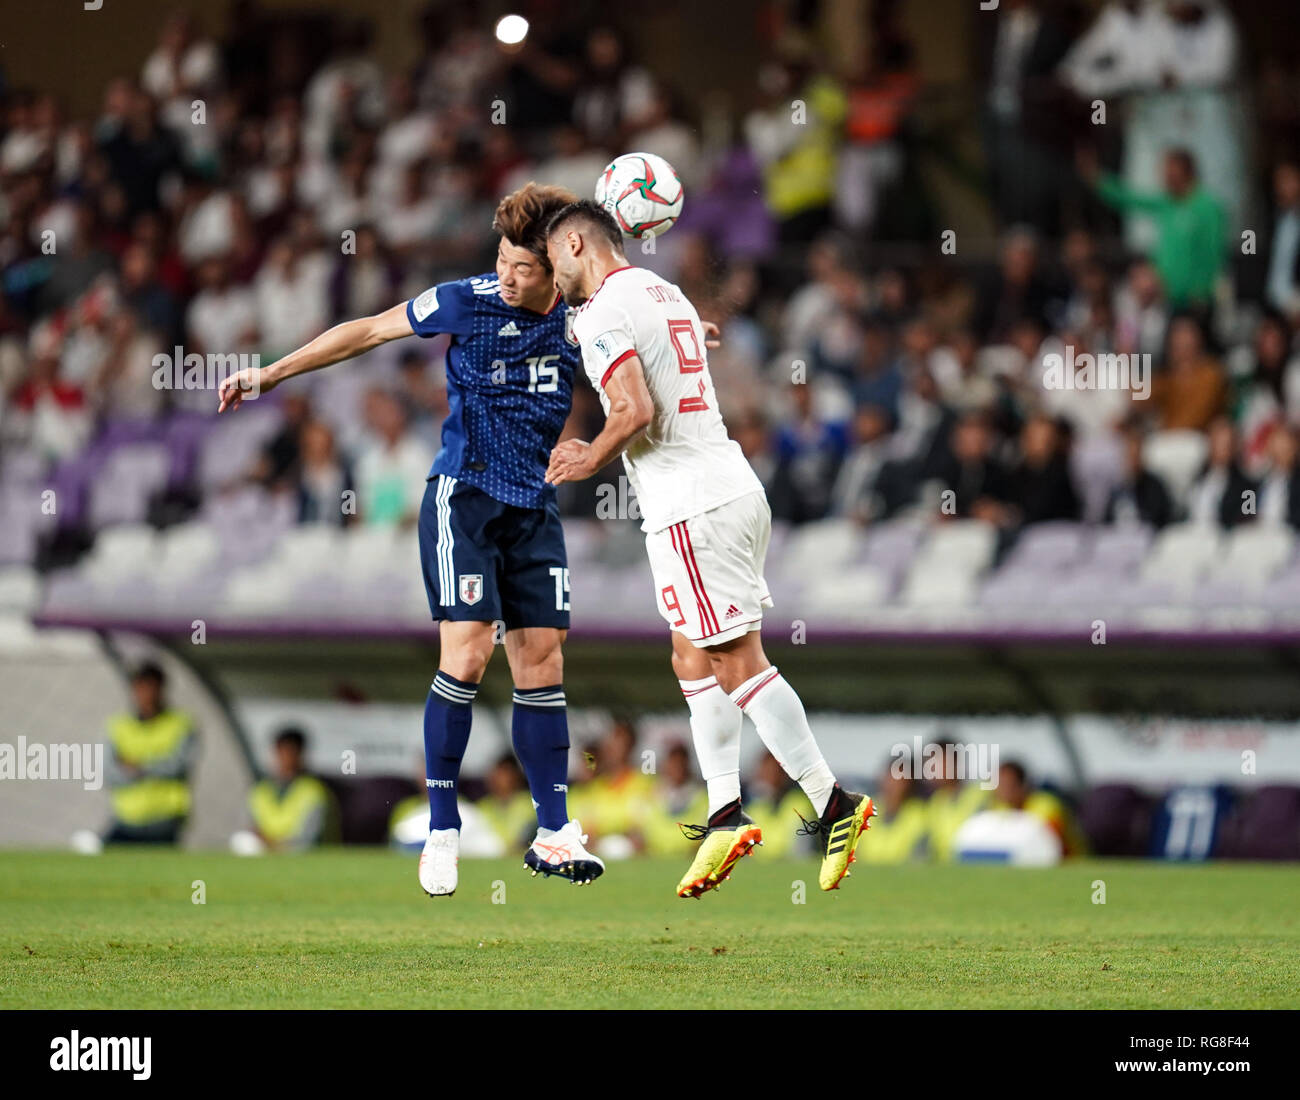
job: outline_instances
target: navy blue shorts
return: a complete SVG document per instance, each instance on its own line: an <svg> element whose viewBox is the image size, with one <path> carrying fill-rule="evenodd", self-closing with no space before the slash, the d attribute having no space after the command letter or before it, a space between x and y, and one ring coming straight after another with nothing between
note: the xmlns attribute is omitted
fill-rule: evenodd
<svg viewBox="0 0 1300 1100"><path fill-rule="evenodd" d="M560 515L554 499L543 508L525 508L504 504L475 487L444 475L429 479L420 512L418 532L424 579L433 620L504 622L507 630L526 627L569 628L569 577Z"/></svg>

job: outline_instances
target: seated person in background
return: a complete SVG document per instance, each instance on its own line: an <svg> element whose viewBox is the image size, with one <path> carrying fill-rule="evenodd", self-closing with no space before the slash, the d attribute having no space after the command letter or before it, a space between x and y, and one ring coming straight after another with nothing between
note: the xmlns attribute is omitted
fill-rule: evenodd
<svg viewBox="0 0 1300 1100"><path fill-rule="evenodd" d="M1021 431L1021 458L1009 473L1010 497L1017 506L1021 523L1028 524L1056 520L1078 520L1080 506L1069 469L1068 444L1060 425L1048 416L1036 415L1027 420Z"/></svg>
<svg viewBox="0 0 1300 1100"><path fill-rule="evenodd" d="M389 846L414 853L422 852L430 831L430 809L427 794L426 759L422 750L415 759L412 783L413 794L397 802L389 818L388 832ZM491 798L491 794L476 804L458 798L457 809L461 819L460 858L465 859L480 859L497 858L507 855L509 850L487 815L481 811ZM535 822L531 800L527 800L529 819ZM491 787L492 777L490 772L488 782Z"/></svg>
<svg viewBox="0 0 1300 1100"><path fill-rule="evenodd" d="M862 405L855 412L851 427L852 447L838 473L831 492L832 513L866 524L883 511L883 503L876 499L876 483L882 469L892 456L892 443L890 435L894 425L887 411L876 405Z"/></svg>
<svg viewBox="0 0 1300 1100"><path fill-rule="evenodd" d="M763 836L763 854L767 857L781 857L810 854L814 851L813 838L800 835L800 817L813 820L812 806L806 795L792 781L770 752L765 752L758 765L754 780L749 786L744 802L746 811L761 828ZM868 847L865 843L860 846L859 852Z"/></svg>
<svg viewBox="0 0 1300 1100"><path fill-rule="evenodd" d="M1006 761L999 768L999 782L995 792L995 808L1017 810L1033 815L1046 823L1061 842L1063 856L1070 857L1086 854L1087 842L1073 815L1062 799L1048 790L1031 788L1027 780L1027 772L1023 765L1015 761Z"/></svg>
<svg viewBox="0 0 1300 1100"><path fill-rule="evenodd" d="M1209 428L1209 452L1206 464L1188 494L1188 520L1209 525L1217 524L1227 529L1253 519L1257 512L1257 502L1254 497L1259 485L1244 474L1240 466L1237 433L1232 421L1226 417L1217 417Z"/></svg>
<svg viewBox="0 0 1300 1100"><path fill-rule="evenodd" d="M248 806L254 832L267 849L278 851L302 851L319 843L324 832L331 804L331 797L324 783L306 773L305 762L306 737L300 729L288 727L279 731L274 739L273 772L254 785L248 796Z"/></svg>
<svg viewBox="0 0 1300 1100"><path fill-rule="evenodd" d="M1288 525L1293 528L1300 528L1300 472L1297 468L1298 449L1295 432L1289 427L1279 424L1274 427L1268 441L1269 466L1261 481L1259 490L1258 511L1260 522L1277 526Z"/></svg>
<svg viewBox="0 0 1300 1100"><path fill-rule="evenodd" d="M991 800L992 792L982 788L978 782L964 782L957 778L954 766L956 759L956 746L946 741L940 744L943 775L934 781L927 805L929 847L933 858L941 862L950 862L953 858L953 841L960 826L973 814L985 808Z"/></svg>
<svg viewBox="0 0 1300 1100"><path fill-rule="evenodd" d="M597 745L595 755L596 767L595 776L570 793L571 815L581 822L584 831L597 841L599 854L608 858L622 858L644 849L644 831L647 809L653 800L654 778L632 765L638 735L630 719L618 717Z"/></svg>
<svg viewBox="0 0 1300 1100"><path fill-rule="evenodd" d="M965 414L957 421L950 434L950 452L936 465L936 476L946 491L952 491L951 508L941 508L941 518L979 518L996 526L1007 526L1015 521L1016 511L1011 502L1013 488L1008 471L996 455L997 436L986 413L977 411Z"/></svg>
<svg viewBox="0 0 1300 1100"><path fill-rule="evenodd" d="M1143 466L1143 437L1136 425L1130 425L1125 432L1125 469L1122 481L1112 490L1107 502L1104 518L1105 524L1145 524L1157 529L1169 524L1173 515L1173 504L1167 489L1161 479Z"/></svg>
<svg viewBox="0 0 1300 1100"><path fill-rule="evenodd" d="M105 843L145 843L176 844L191 807L189 776L196 744L195 728L190 715L166 705L164 672L158 664L148 661L137 668L130 678L133 710L108 719L110 762L108 772L113 818Z"/></svg>
<svg viewBox="0 0 1300 1100"><path fill-rule="evenodd" d="M1199 321L1190 315L1179 315L1172 320L1168 329L1165 366L1152 381L1150 405L1157 419L1157 427L1163 430L1205 430L1213 419L1224 410L1227 394L1227 381L1222 365L1206 350L1204 333Z"/></svg>
<svg viewBox="0 0 1300 1100"><path fill-rule="evenodd" d="M531 840L536 827L536 815L517 759L513 752L507 751L495 763L486 776L487 794L474 805L509 852L524 848Z"/></svg>
<svg viewBox="0 0 1300 1100"><path fill-rule="evenodd" d="M899 864L925 858L929 835L928 809L920 781L910 759L900 761L892 760L885 768L880 781L880 812L871 829L871 845L862 844L858 854L866 863Z"/></svg>
<svg viewBox="0 0 1300 1100"><path fill-rule="evenodd" d="M357 509L345 507L349 498L344 495L354 490L350 469L338 456L332 431L324 422L314 420L304 424L300 434L300 451L297 472L298 517L300 522L320 522L343 526L355 517Z"/></svg>
<svg viewBox="0 0 1300 1100"><path fill-rule="evenodd" d="M673 742L663 756L663 765L658 774L654 789L653 804L646 818L645 831L646 849L649 854L659 856L680 856L694 852L696 844L683 833L680 825L708 821L708 801L705 788L693 775L690 756L683 742Z"/></svg>

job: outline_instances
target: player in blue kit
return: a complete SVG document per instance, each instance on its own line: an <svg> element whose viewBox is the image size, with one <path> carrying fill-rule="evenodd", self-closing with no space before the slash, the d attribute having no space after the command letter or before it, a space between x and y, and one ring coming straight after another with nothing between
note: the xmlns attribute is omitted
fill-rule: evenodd
<svg viewBox="0 0 1300 1100"><path fill-rule="evenodd" d="M500 235L495 273L441 284L378 315L342 323L269 366L240 370L219 387L223 412L295 375L329 366L401 337L451 335L445 370L449 412L442 426L442 445L430 472L419 518L419 542L429 603L441 637L439 667L427 697L424 724L430 831L419 865L419 884L432 896L449 896L457 887L460 819L456 804L459 770L470 732L471 707L494 647L494 621L504 620L506 654L514 682L512 738L537 810L539 829L524 858L531 870L585 885L603 873L604 863L586 850L579 823L567 818L568 731L560 649L569 625L569 581L563 534L553 488L543 481L549 457L568 415L579 352L547 258L544 226L574 195L563 188L530 184L501 200L492 226Z"/></svg>

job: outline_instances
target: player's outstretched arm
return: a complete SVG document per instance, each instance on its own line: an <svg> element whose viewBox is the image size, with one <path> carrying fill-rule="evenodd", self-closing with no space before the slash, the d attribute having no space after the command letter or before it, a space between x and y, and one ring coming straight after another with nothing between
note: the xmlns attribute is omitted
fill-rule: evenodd
<svg viewBox="0 0 1300 1100"><path fill-rule="evenodd" d="M552 451L545 480L554 486L566 481L580 481L592 476L626 448L628 444L650 424L654 413L653 401L646 384L642 365L638 356L632 355L621 363L604 383L604 391L609 400L609 409L604 428L590 444L573 438L560 443Z"/></svg>
<svg viewBox="0 0 1300 1100"><path fill-rule="evenodd" d="M359 355L389 341L413 334L404 301L380 314L342 323L331 328L305 345L266 367L245 368L224 379L219 388L220 403L219 412L237 408L246 395L256 396L270 390L286 379L296 375L316 370Z"/></svg>

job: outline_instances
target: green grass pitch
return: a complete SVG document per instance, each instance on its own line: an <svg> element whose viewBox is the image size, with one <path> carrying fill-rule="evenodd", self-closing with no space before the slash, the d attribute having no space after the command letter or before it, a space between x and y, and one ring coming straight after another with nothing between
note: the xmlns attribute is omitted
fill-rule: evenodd
<svg viewBox="0 0 1300 1100"><path fill-rule="evenodd" d="M243 859L221 853L112 851L94 859L64 853L0 852L0 1007L5 1008L738 1008L1300 1007L1300 876L1293 867L1252 865L1185 866L1091 860L1044 871L985 866L872 868L860 864L839 893L824 895L816 887L816 864L748 858L722 890L699 901L678 900L672 892L683 865L658 862L616 863L589 888L529 876L518 860L462 863L460 890L450 899L429 899L417 889L414 857L376 850L327 850L299 857ZM1092 903L1097 879L1105 882L1106 904ZM796 879L808 884L803 904L796 904ZM196 879L203 882L205 904L193 903Z"/></svg>

